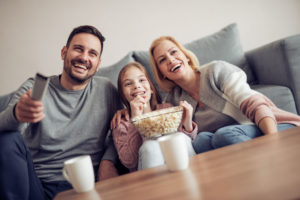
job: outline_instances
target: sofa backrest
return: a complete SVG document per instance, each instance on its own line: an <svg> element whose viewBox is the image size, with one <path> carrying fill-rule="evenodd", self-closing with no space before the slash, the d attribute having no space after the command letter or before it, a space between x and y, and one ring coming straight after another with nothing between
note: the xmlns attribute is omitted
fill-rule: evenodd
<svg viewBox="0 0 300 200"><path fill-rule="evenodd" d="M255 78L252 71L248 65L244 52L241 45L239 36L237 24L233 23L225 27L217 32L202 38L195 40L183 45L188 49L192 51L196 56L201 64L204 64L214 60L223 60L231 63L241 68L246 72L249 84L255 82ZM151 68L149 55L148 50L144 51L135 51L131 52L114 65L100 68L96 75L106 76L111 79L113 83L117 86L117 78L120 70L129 62L136 61L140 63L145 67L149 74L151 78L154 82L158 90L164 99L166 95L157 85Z"/></svg>
<svg viewBox="0 0 300 200"><path fill-rule="evenodd" d="M8 105L11 99L14 94L14 92L12 92L10 93L5 95L1 95L0 98L0 112L2 112Z"/></svg>

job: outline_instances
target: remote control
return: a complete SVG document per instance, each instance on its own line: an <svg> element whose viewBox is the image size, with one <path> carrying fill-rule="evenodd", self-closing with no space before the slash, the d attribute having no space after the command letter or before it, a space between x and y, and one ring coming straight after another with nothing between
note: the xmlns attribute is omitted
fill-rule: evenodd
<svg viewBox="0 0 300 200"><path fill-rule="evenodd" d="M41 101L43 97L48 86L49 80L49 78L39 73L36 73L35 80L33 87L31 96L33 99Z"/></svg>

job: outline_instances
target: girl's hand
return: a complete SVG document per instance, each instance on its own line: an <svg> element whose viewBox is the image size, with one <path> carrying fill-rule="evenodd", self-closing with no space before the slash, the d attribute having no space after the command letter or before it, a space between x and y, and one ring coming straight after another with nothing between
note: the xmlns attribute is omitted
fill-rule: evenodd
<svg viewBox="0 0 300 200"><path fill-rule="evenodd" d="M124 116L125 120L129 121L129 113L127 109L120 109L122 110L118 110L114 115L112 120L110 124L110 129L112 130L117 127L120 123L122 116Z"/></svg>
<svg viewBox="0 0 300 200"><path fill-rule="evenodd" d="M131 112L131 116L132 118L136 116L142 115L144 113L144 109L146 105L146 103L145 98L139 95L136 97L131 101L130 102Z"/></svg>
<svg viewBox="0 0 300 200"><path fill-rule="evenodd" d="M192 121L193 112L193 108L188 102L184 101L180 101L179 104L181 106L184 108L182 122L182 124L184 128L187 132L191 132L193 130Z"/></svg>

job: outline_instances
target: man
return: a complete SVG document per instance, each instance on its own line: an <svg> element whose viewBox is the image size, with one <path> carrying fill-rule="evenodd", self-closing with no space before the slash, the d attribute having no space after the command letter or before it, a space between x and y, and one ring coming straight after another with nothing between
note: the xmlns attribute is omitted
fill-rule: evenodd
<svg viewBox="0 0 300 200"><path fill-rule="evenodd" d="M58 76L51 76L47 91L42 101L32 100L31 95L31 89L35 80L29 78L19 89L14 96L6 110L0 114L0 199L20 199L24 200L31 199L51 199L59 192L73 188L63 177L62 173L63 161L81 155L90 155L96 172L99 166L98 176L100 180L119 175L113 165L118 158L112 142L111 137L107 137L110 121L113 115L122 105L119 100L116 88L105 78L94 75L99 68L101 61L101 55L103 48L103 43L105 39L97 29L91 26L79 26L72 31L65 46L61 49L61 56L64 63L62 74Z"/></svg>

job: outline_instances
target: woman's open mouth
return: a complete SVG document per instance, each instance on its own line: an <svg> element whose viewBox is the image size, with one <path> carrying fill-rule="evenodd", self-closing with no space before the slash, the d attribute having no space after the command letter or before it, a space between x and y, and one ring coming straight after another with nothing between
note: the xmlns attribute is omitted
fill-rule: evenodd
<svg viewBox="0 0 300 200"><path fill-rule="evenodd" d="M172 69L171 67L171 72L176 72L181 66L181 64L177 64L179 65L175 65Z"/></svg>

